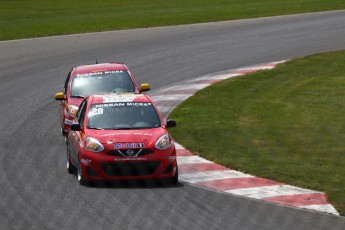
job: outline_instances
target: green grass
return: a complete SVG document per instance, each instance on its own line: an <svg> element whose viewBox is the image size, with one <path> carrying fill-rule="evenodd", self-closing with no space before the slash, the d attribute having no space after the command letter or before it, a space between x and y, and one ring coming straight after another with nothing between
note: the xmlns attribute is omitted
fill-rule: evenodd
<svg viewBox="0 0 345 230"><path fill-rule="evenodd" d="M67 34L76 33L100 31L159 26L184 24L239 19L278 15L332 10L341 9L345 9L345 0L246 0L242 1L236 0L191 0L187 1L179 0L129 0L125 1L113 0L58 0L0 0L0 40Z"/></svg>
<svg viewBox="0 0 345 230"><path fill-rule="evenodd" d="M345 51L308 57L295 60L279 65L276 69L268 71L261 71L256 73L229 79L211 86L201 91L181 104L170 116L177 121L178 127L170 131L176 141L203 157L234 169L261 177L302 187L326 192L330 201L343 216L345 212L345 70Z"/></svg>

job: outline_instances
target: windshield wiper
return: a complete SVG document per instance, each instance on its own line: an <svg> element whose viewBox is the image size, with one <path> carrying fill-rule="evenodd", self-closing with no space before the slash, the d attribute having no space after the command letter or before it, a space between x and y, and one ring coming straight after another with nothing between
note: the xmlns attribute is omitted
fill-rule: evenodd
<svg viewBox="0 0 345 230"><path fill-rule="evenodd" d="M101 130L105 130L103 128L91 127L86 127L89 129Z"/></svg>
<svg viewBox="0 0 345 230"><path fill-rule="evenodd" d="M76 98L85 98L85 96L81 95L71 95L71 97Z"/></svg>

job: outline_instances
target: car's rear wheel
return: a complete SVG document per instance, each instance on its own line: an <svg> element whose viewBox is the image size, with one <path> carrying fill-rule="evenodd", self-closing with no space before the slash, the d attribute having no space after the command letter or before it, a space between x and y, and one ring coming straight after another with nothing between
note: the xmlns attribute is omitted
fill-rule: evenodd
<svg viewBox="0 0 345 230"><path fill-rule="evenodd" d="M65 132L63 126L60 126L60 129L63 136L65 136Z"/></svg>

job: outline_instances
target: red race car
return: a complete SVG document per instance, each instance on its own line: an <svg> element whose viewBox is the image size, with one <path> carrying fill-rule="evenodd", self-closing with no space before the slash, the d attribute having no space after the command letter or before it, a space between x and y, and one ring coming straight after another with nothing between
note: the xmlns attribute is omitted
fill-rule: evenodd
<svg viewBox="0 0 345 230"><path fill-rule="evenodd" d="M101 64L83 65L72 69L67 76L64 86L64 92L56 93L55 99L61 101L59 110L60 114L61 131L63 135L67 136L72 121L75 116L81 102L86 96L96 93L115 92L130 92L139 93L150 89L150 84L142 84L139 89L127 66L121 63L103 63Z"/></svg>
<svg viewBox="0 0 345 230"><path fill-rule="evenodd" d="M173 183L178 182L178 171L174 141L167 131L167 128L176 126L175 120L168 120L165 124L162 118L154 104L147 95L128 93L110 93L101 95L92 95L83 100L70 128L70 131L67 137L67 168L68 172L73 173L76 168L79 184L86 184L92 181L104 180L157 179L165 179Z"/></svg>

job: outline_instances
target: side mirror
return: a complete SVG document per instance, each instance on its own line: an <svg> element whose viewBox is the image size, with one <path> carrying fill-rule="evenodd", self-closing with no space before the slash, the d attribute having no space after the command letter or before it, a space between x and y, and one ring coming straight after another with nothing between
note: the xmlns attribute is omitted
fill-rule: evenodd
<svg viewBox="0 0 345 230"><path fill-rule="evenodd" d="M150 85L146 83L144 83L140 85L140 92L146 91L150 90Z"/></svg>
<svg viewBox="0 0 345 230"><path fill-rule="evenodd" d="M176 127L176 121L171 119L169 119L168 121L167 119L166 126L168 128Z"/></svg>
<svg viewBox="0 0 345 230"><path fill-rule="evenodd" d="M71 130L74 131L82 131L82 129L79 123L73 123L70 127Z"/></svg>
<svg viewBox="0 0 345 230"><path fill-rule="evenodd" d="M58 93L56 93L55 96L55 100L61 100L59 101L64 100L66 99L64 93L60 92Z"/></svg>

